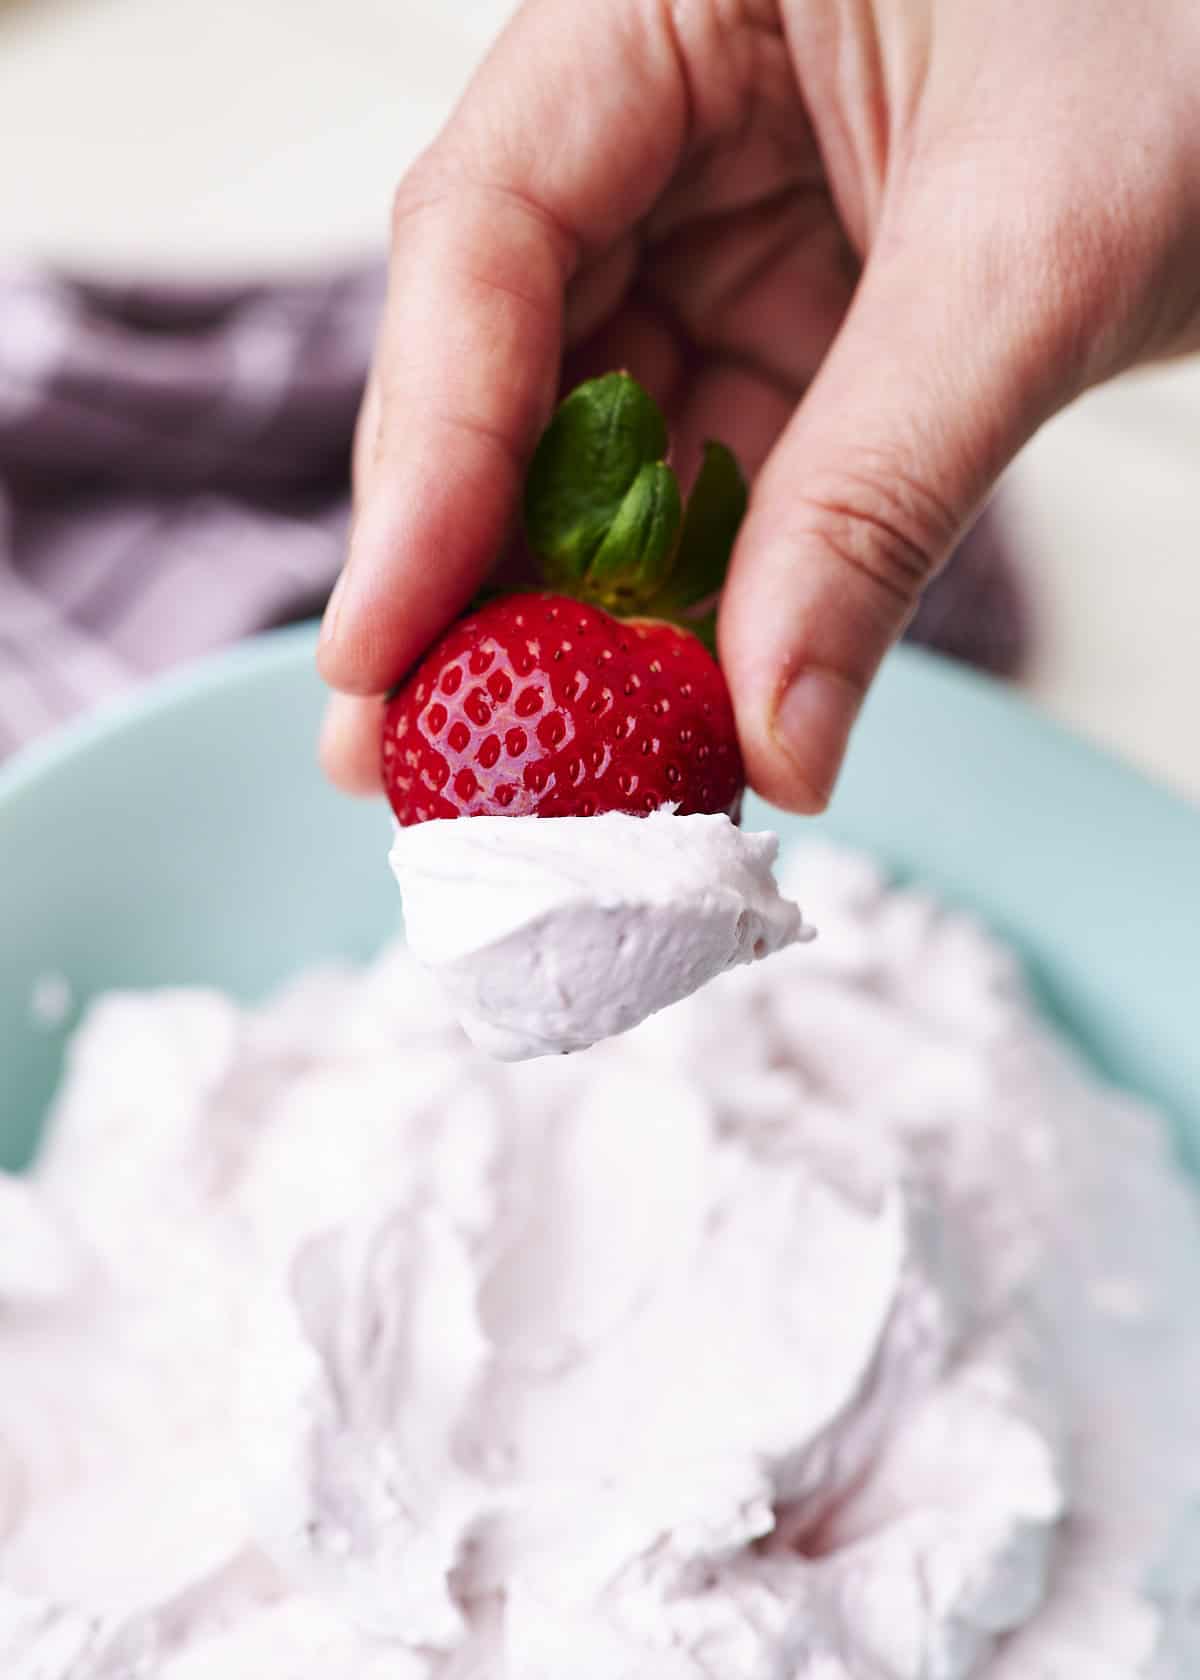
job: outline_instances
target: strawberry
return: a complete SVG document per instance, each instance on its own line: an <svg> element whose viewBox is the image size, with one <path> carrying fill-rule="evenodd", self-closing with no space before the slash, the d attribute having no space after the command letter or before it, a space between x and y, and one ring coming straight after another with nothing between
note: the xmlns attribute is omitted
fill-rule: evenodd
<svg viewBox="0 0 1200 1680"><path fill-rule="evenodd" d="M730 696L712 651L714 607L747 496L734 458L720 444L709 444L685 510L666 453L666 431L657 407L627 374L612 374L579 386L561 405L534 455L525 496L525 529L550 586L547 590L496 597L458 619L390 696L384 711L382 758L384 787L399 823L482 815L584 816L615 810L639 815L673 803L681 814L723 811L736 819L745 783Z"/></svg>
<svg viewBox="0 0 1200 1680"><path fill-rule="evenodd" d="M696 636L664 621L620 620L600 607L541 592L498 598L459 621L438 643L387 707L383 737L383 776L392 807L402 825L437 818L490 814L564 816L615 810L642 813L676 801L682 814L738 810L744 779L729 695L716 663Z"/></svg>

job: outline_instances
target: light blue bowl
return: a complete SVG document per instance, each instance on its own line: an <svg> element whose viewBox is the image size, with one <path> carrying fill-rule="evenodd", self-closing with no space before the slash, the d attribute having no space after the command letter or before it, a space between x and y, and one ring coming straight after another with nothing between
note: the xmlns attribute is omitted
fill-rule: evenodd
<svg viewBox="0 0 1200 1680"><path fill-rule="evenodd" d="M255 997L307 963L332 956L365 957L399 925L397 896L384 860L389 828L382 803L355 804L330 792L314 766L312 746L323 697L312 663L314 632L308 627L275 634L193 667L18 758L0 776L0 1165L25 1163L60 1069L64 1040L89 997L103 988L203 981ZM1200 1160L1200 815L1052 726L992 684L929 656L903 650L892 657L856 735L849 767L823 830L869 849L899 874L921 879L982 915L1020 948L1046 1005L1103 1070L1166 1107L1194 1164ZM75 1005L63 1023L41 1025L31 1004L40 980L61 974L69 981ZM814 826L758 809L748 821L773 823L789 838Z"/></svg>

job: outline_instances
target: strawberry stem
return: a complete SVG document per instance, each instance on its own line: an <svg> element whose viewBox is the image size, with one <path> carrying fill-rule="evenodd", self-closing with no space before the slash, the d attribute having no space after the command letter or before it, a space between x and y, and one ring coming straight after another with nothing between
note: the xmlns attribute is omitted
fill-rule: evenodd
<svg viewBox="0 0 1200 1680"><path fill-rule="evenodd" d="M524 508L527 535L549 586L617 613L664 617L704 633L689 611L719 592L746 503L746 486L733 455L721 444L707 443L703 463L684 512L676 473L666 462L667 432L661 413L649 395L626 373L619 372L583 383L565 398L540 441L528 474Z"/></svg>

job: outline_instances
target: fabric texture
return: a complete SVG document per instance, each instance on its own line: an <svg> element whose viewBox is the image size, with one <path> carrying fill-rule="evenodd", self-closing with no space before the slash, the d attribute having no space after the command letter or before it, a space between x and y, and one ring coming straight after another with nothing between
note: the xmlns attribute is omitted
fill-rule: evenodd
<svg viewBox="0 0 1200 1680"><path fill-rule="evenodd" d="M0 277L0 756L148 675L254 632L318 613L341 564L346 536L351 435L383 297L383 268L368 265L352 271L277 284L116 286L27 271ZM997 517L989 513L927 593L909 635L1000 675L1017 671L1029 640L1022 593Z"/></svg>

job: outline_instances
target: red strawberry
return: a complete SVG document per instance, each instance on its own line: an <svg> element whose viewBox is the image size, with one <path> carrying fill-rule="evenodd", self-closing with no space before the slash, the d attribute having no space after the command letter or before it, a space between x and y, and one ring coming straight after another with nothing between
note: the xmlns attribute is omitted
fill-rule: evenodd
<svg viewBox="0 0 1200 1680"><path fill-rule="evenodd" d="M385 790L399 823L482 815L587 816L611 810L642 814L673 802L682 814L722 811L736 818L745 783L729 692L706 641L711 639L714 614L694 615L718 591L745 502L745 489L732 455L711 444L684 514L674 473L665 462L666 432L656 407L627 375L617 374L581 386L563 403L535 455L526 496L526 526L554 591L498 597L458 620L391 695L384 713L382 760Z"/></svg>
<svg viewBox="0 0 1200 1680"><path fill-rule="evenodd" d="M596 607L553 594L521 594L495 600L460 620L431 651L386 709L383 737L383 770L388 797L400 823L485 814L583 816L614 810L643 813L675 801L681 813L737 811L745 781L729 695L718 666L696 636L663 621L621 620Z"/></svg>

